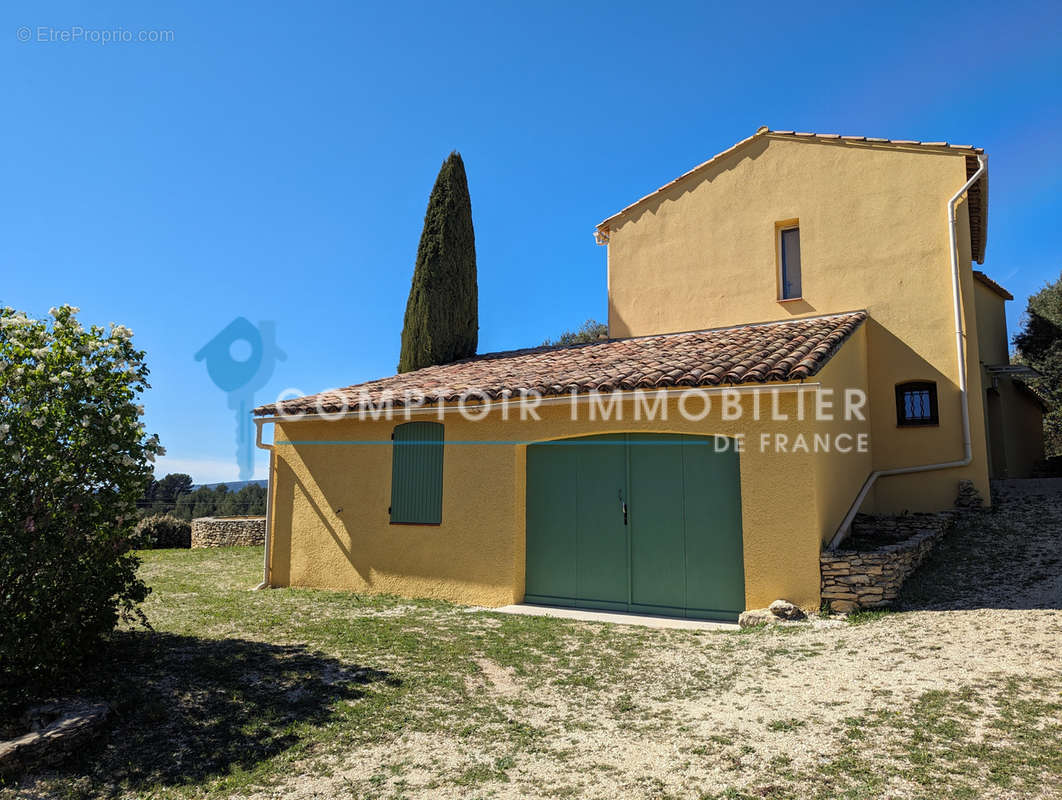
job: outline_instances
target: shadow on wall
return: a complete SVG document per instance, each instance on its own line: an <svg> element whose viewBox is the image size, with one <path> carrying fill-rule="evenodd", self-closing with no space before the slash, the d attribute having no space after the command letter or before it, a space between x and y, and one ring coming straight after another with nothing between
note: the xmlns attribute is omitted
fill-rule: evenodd
<svg viewBox="0 0 1062 800"><path fill-rule="evenodd" d="M872 317L867 321L868 351L868 382L870 394L871 445L877 470L957 460L963 457L961 428L962 402L957 383L927 360L891 330ZM947 480L914 476L887 476L875 486L875 496L882 500L882 491L892 498L891 503L878 510L887 513L904 510L931 511L949 507L954 499L958 480L965 477L972 467L949 472ZM895 393L896 385L910 381L927 381L936 384L940 423L936 425L898 427ZM975 457L983 428L982 413L977 394L970 392L970 415ZM945 338L950 349L945 348L945 363L949 369L954 365L954 345ZM937 487L933 496L926 484Z"/></svg>
<svg viewBox="0 0 1062 800"><path fill-rule="evenodd" d="M512 503L511 496L496 496L482 486L505 484L504 491L512 491L512 450L487 443L474 446L447 446L445 471L457 476L470 474L468 463L504 451L501 470L481 479L479 494L460 495L461 487L444 483L444 517L441 525L390 524L391 460L390 429L398 420L367 429L345 428L334 436L382 435L377 444L334 446L299 445L277 460L277 488L273 513L275 537L271 551L271 582L273 586L307 586L354 591L384 591L461 601L443 587L469 587L468 592L494 591L507 598L496 604L512 603L510 538L498 536L475 515L487 503Z"/></svg>
<svg viewBox="0 0 1062 800"><path fill-rule="evenodd" d="M705 182L711 183L720 175L733 169L746 158L754 160L762 155L768 147L768 140L761 138L740 148L737 152L731 153L721 158L707 170L697 175L684 179L678 178L650 198L638 209L629 213L629 220L636 223L644 214L656 214L663 203L676 201Z"/></svg>
<svg viewBox="0 0 1062 800"><path fill-rule="evenodd" d="M833 313L841 313L858 309L846 309L834 311L822 311L803 299L777 302L777 313L772 316L744 321L738 324L745 325L759 325L787 321L792 318L823 316ZM692 326L674 330L667 330L638 334L634 338L711 330L727 326L729 321L713 320L705 317ZM610 331L615 331L612 335L615 339L633 338L624 333L618 333L629 331L630 327L623 316L610 299L608 308Z"/></svg>
<svg viewBox="0 0 1062 800"><path fill-rule="evenodd" d="M326 725L339 702L361 699L367 685L378 681L395 686L401 682L382 671L347 663L309 651L304 646L283 646L239 639L210 639L146 632L119 632L114 635L92 673L81 675L80 693L112 702L116 719L101 738L61 768L60 779L73 781L79 778L136 791L150 787L198 784L238 769L247 769L295 745L299 741L298 725Z"/></svg>

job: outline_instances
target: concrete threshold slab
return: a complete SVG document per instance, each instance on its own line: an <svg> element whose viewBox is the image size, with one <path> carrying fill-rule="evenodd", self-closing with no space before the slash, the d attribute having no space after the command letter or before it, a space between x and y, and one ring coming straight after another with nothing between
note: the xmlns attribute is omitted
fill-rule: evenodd
<svg viewBox="0 0 1062 800"><path fill-rule="evenodd" d="M582 621L632 625L662 629L672 629L718 631L734 631L739 629L738 624L694 619L643 615L633 613L554 607L529 604L515 604L501 607L479 610L519 615L542 616Z"/></svg>

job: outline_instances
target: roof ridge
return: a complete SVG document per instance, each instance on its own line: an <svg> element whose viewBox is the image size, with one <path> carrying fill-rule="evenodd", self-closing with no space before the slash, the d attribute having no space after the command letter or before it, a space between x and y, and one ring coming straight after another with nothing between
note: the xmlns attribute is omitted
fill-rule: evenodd
<svg viewBox="0 0 1062 800"><path fill-rule="evenodd" d="M608 224L644 202L758 138L773 136L782 136L802 141L815 140L882 145L929 147L941 150L954 150L956 154L979 155L984 154L984 148L968 145L951 144L947 142L929 142L918 140L905 140L874 137L794 131L790 130L775 130L762 125L752 135L739 141L730 147L718 153L606 218L594 228L599 244L606 243Z"/></svg>
<svg viewBox="0 0 1062 800"><path fill-rule="evenodd" d="M790 130L782 130L766 129L763 133L781 136L790 136L803 139L811 138L829 140L836 140L852 142L865 142L873 144L889 144L905 146L918 146L960 150L964 152L980 154L984 152L983 148L965 144L952 144L946 141L931 141L896 139L829 133L801 132Z"/></svg>

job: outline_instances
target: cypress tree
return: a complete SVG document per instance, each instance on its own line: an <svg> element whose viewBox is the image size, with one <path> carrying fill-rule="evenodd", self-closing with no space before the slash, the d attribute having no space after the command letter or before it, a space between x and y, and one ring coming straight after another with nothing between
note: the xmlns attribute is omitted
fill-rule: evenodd
<svg viewBox="0 0 1062 800"><path fill-rule="evenodd" d="M474 355L478 345L478 295L474 233L466 174L460 154L454 150L442 165L429 199L405 315L398 372L406 372L433 365L447 363Z"/></svg>

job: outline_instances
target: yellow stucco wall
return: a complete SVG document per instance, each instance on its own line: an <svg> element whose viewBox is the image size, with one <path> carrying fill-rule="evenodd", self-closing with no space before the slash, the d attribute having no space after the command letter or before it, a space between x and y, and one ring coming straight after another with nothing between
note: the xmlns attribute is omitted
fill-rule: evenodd
<svg viewBox="0 0 1062 800"><path fill-rule="evenodd" d="M980 361L984 364L1009 364L1009 347L1005 313L1005 299L979 281L974 280L974 290Z"/></svg>
<svg viewBox="0 0 1062 800"><path fill-rule="evenodd" d="M610 335L623 336L700 329L864 309L871 315L866 330L871 402L872 469L881 469L955 460L963 456L946 204L966 179L966 157L945 151L818 140L800 141L766 134L649 199L610 223L608 250ZM957 213L974 461L968 468L881 479L869 501L878 511L935 510L952 505L960 478L971 478L987 501L989 493L979 354L967 210L963 202ZM932 380L938 384L940 425L932 428L897 428L893 387L907 380ZM798 219L800 228L803 300L779 302L776 224Z"/></svg>
<svg viewBox="0 0 1062 800"><path fill-rule="evenodd" d="M849 454L827 455L816 459L816 490L820 538L825 545L833 538L872 468L871 451L861 453L856 450ZM824 385L857 388L866 392L868 371L867 362L867 330L864 324L830 361L817 377ZM867 407L863 410L868 421L846 420L838 413L832 421L825 420L813 422L813 427L817 432L865 434L870 442L870 422L869 396L867 396ZM873 498L862 507L865 512L873 511Z"/></svg>
<svg viewBox="0 0 1062 800"><path fill-rule="evenodd" d="M856 433L867 430L867 423L837 421L824 426L796 423L797 399L792 390L778 395L778 409L789 421L770 420L771 398L761 395L761 421L753 420L753 396L743 393L741 420L724 420L718 396L708 417L698 422L683 420L674 394L668 401L668 421L634 418L632 401L627 400L622 420L591 420L584 405L573 422L568 403L540 407L541 421L521 421L515 411L507 422L496 408L485 420L471 422L452 412L444 415L445 434L442 523L437 526L389 525L392 428L400 421L287 421L276 424L271 553L271 583L275 586L310 586L443 599L461 603L495 606L521 601L524 589L525 443L609 432L663 432L730 436L746 434L746 450L740 457L746 607L762 607L781 597L811 609L819 606L818 554L829 525L835 524L844 491L834 485L861 471L866 455L823 456L808 452L777 452L771 447L760 449L759 435L783 433L791 439L799 432ZM828 381L858 382L865 367L865 337L858 332L826 375ZM825 457L833 464L828 468L819 467Z"/></svg>
<svg viewBox="0 0 1062 800"><path fill-rule="evenodd" d="M457 602L496 605L513 602L515 567L518 557L513 548L518 501L515 448L493 445L447 445L445 449L442 526L390 525L389 518L391 483L391 432L396 422L375 421L311 422L278 423L274 439L300 443L275 445L276 461L271 578L274 585L311 586L448 599ZM492 438L486 429L495 426L465 430L446 421L446 439Z"/></svg>
<svg viewBox="0 0 1062 800"><path fill-rule="evenodd" d="M1004 298L981 282L974 282L982 384L985 402L985 426L989 452L990 474L995 478L1014 478L1029 477L1044 456L1042 418L1042 408L1028 393L1016 386L1011 378L1003 376L993 377L985 370L986 366L1009 364L1009 340L1006 323Z"/></svg>
<svg viewBox="0 0 1062 800"><path fill-rule="evenodd" d="M1009 363L1009 353L1006 329L1004 298L979 281L974 280L974 292L979 352L979 370L981 378L984 408L984 422L988 452L989 473L991 478L1008 478L1007 426L1006 421L1007 403L1003 395L1009 395L1009 387L1001 392L998 379L994 381L984 367Z"/></svg>
<svg viewBox="0 0 1062 800"><path fill-rule="evenodd" d="M1039 462L1044 459L1043 409L1038 402L1025 391L1016 386L1012 380L1004 379L999 381L999 391L1003 401L1004 413L1004 437L1008 478L1022 478L1031 476Z"/></svg>

